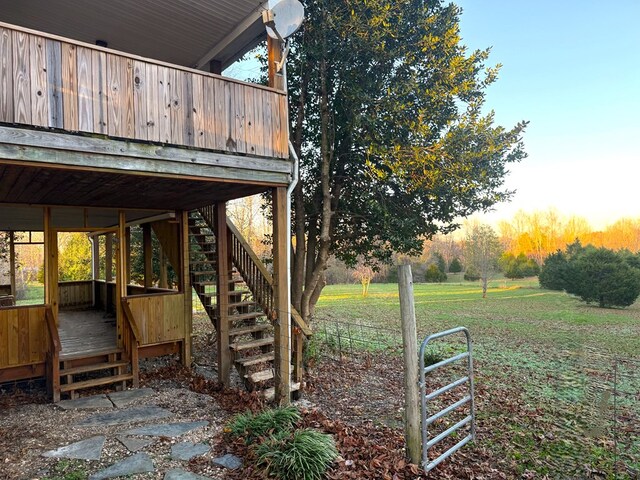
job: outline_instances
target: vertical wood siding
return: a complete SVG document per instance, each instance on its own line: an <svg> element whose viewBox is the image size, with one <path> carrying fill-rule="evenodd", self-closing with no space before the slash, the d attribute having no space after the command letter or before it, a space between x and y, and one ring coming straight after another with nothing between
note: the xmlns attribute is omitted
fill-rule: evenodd
<svg viewBox="0 0 640 480"><path fill-rule="evenodd" d="M208 74L161 65L151 60L137 59L76 44L0 26L0 122L4 122L108 135L116 137L245 154L281 158L288 158L286 131L286 96L282 93L232 81Z"/></svg>
<svg viewBox="0 0 640 480"><path fill-rule="evenodd" d="M32 307L0 308L0 369L10 367L33 364L43 362L48 348L47 344L48 338L45 321L45 306L35 306Z"/></svg>
<svg viewBox="0 0 640 480"><path fill-rule="evenodd" d="M126 297L137 327L142 336L140 346L180 340L184 339L184 294L157 294L153 295L133 296Z"/></svg>

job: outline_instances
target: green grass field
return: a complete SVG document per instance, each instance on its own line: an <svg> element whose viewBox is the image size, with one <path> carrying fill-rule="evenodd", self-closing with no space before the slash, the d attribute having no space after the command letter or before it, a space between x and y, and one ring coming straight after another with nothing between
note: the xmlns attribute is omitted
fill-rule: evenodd
<svg viewBox="0 0 640 480"><path fill-rule="evenodd" d="M518 465L518 473L533 472L553 478L588 478L585 468L604 473L599 478L634 478L634 469L640 470L640 372L634 369L639 363L618 364L618 385L631 395L616 397L616 407L623 417L623 426L632 429L617 433L624 456L618 459L618 471L615 477L612 419L613 399L606 392L613 384L615 358L640 360L640 302L626 309L602 309L585 304L563 293L540 289L536 278L517 281L499 279L492 281L486 298L482 298L480 286L475 282L450 282L442 284L414 284L414 291L418 337L458 326L467 326L473 335L480 399L477 420L488 427L482 441L484 445L499 451ZM400 315L397 284L371 284L367 298L362 296L360 284L326 286L317 306L314 322L320 334L338 322L377 326L377 332L400 338Z"/></svg>

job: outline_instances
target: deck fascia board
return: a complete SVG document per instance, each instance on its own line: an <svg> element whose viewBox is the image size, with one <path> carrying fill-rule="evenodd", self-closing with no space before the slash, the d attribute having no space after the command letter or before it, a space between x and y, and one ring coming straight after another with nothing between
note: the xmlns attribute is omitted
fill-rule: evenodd
<svg viewBox="0 0 640 480"><path fill-rule="evenodd" d="M76 169L80 168L97 169L119 173L177 177L205 180L211 180L270 185L286 185L290 182L291 161L279 159L225 154L209 150L199 150L110 138L70 134L0 125L0 161L4 160L51 167Z"/></svg>

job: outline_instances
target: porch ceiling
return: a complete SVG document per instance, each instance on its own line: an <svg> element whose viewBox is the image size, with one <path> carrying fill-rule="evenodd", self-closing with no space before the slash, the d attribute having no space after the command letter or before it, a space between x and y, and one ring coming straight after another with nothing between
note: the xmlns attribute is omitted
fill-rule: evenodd
<svg viewBox="0 0 640 480"><path fill-rule="evenodd" d="M54 207L52 211L52 225L56 228L84 228L85 226L99 228L109 228L118 224L118 210L111 209ZM44 227L43 207L7 205L0 204L0 231L42 231ZM158 211L132 210L126 210L126 222L142 222L146 219L157 218L164 213Z"/></svg>
<svg viewBox="0 0 640 480"><path fill-rule="evenodd" d="M141 209L164 210L189 210L211 204L258 193L266 190L265 186L163 177L114 173L101 171L69 170L5 164L0 164L0 203L17 204L48 205Z"/></svg>
<svg viewBox="0 0 640 480"><path fill-rule="evenodd" d="M185 66L195 66L209 51L226 67L266 37L265 30L261 20L261 12L267 3L263 0L111 0L107 1L101 0L22 0L18 1L0 0L0 21L10 23L90 43L100 40L107 41L110 48Z"/></svg>

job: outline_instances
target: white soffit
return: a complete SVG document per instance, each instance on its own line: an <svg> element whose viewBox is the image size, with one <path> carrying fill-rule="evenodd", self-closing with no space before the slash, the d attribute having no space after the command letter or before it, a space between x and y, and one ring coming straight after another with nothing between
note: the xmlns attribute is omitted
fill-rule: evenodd
<svg viewBox="0 0 640 480"><path fill-rule="evenodd" d="M209 52L215 52L215 56L210 58L221 61L223 69L267 37L260 14L266 7L265 0L46 0L0 0L0 21L50 33L93 44L98 40L105 40L110 48L183 66L194 66L206 58Z"/></svg>

